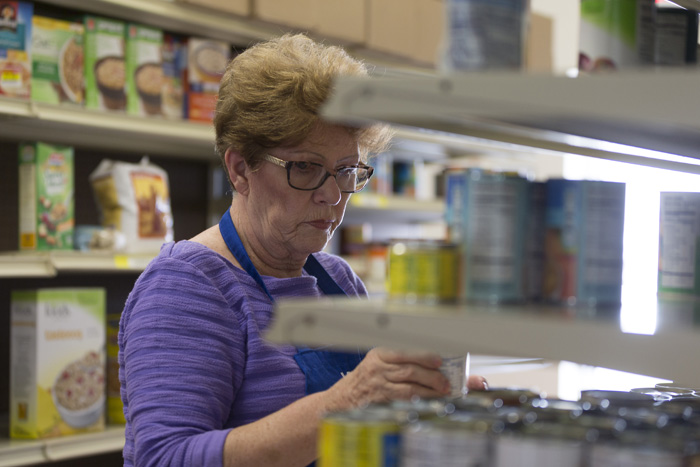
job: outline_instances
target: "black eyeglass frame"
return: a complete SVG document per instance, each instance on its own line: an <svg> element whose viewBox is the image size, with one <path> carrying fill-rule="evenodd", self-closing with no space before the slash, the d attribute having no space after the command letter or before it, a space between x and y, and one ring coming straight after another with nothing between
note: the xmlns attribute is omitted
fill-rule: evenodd
<svg viewBox="0 0 700 467"><path fill-rule="evenodd" d="M362 190L370 179L374 171L373 167L362 164L341 167L334 175L330 172L321 164L305 161L286 161L269 154L264 154L263 159L274 164L285 168L287 173L287 180L290 187L302 191L312 191L321 187L326 181L331 176L335 178L337 184L337 176L342 170L349 169L364 169L368 171L368 174L364 184L358 189L352 191L346 190L339 190L343 193L356 193ZM300 188L291 184L291 169L294 164L299 162L302 162L320 167L326 172L324 177L321 180L318 185L312 188Z"/></svg>

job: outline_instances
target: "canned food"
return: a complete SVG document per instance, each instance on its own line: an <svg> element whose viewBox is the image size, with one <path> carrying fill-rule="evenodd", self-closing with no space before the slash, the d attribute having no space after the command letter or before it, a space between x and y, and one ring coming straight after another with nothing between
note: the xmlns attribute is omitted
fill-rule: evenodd
<svg viewBox="0 0 700 467"><path fill-rule="evenodd" d="M388 280L388 293L390 298L396 298L414 302L450 302L457 300L457 288L459 273L459 260L456 246L450 243L435 241L410 240L393 242L389 249Z"/></svg>
<svg viewBox="0 0 700 467"><path fill-rule="evenodd" d="M375 408L371 410L359 410L327 415L323 420L319 431L318 454L318 466L323 467L398 467L400 435L400 427L392 411Z"/></svg>
<svg viewBox="0 0 700 467"><path fill-rule="evenodd" d="M465 466L477 466L488 465L490 453L490 434L493 423L499 421L491 417L482 416L478 417L461 416L424 421L406 426L402 431L401 453L400 458L402 467Z"/></svg>

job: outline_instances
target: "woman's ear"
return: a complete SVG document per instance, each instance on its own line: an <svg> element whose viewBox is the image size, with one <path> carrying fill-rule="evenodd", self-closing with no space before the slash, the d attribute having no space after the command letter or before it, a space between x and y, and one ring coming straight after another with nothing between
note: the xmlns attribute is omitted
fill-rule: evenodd
<svg viewBox="0 0 700 467"><path fill-rule="evenodd" d="M225 154L225 158L226 170L236 192L243 195L247 194L249 187L248 181L249 169L244 159L238 150L232 148L228 148Z"/></svg>

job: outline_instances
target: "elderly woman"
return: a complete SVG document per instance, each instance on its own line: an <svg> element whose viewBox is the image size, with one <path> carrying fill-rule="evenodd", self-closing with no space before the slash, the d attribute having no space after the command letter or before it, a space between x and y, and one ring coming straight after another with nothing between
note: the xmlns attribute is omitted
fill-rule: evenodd
<svg viewBox="0 0 700 467"><path fill-rule="evenodd" d="M187 241L166 244L139 278L125 306L120 325L120 378L126 421L125 465L252 466L305 466L316 458L317 429L324 413L395 399L442 397L449 392L449 383L438 369L442 360L435 354L374 348L365 356L274 345L264 341L263 333L274 316L273 302L279 298L333 294L366 297L366 287L341 258L321 252L341 222L350 195L364 188L373 171L366 163L368 155L385 149L389 136L385 127L351 128L322 121L317 110L329 95L335 75L367 75L365 67L338 48L323 46L302 35L287 36L254 46L233 59L222 79L215 121L217 150L235 192L231 205L219 223ZM470 388L483 388L482 378L470 378Z"/></svg>

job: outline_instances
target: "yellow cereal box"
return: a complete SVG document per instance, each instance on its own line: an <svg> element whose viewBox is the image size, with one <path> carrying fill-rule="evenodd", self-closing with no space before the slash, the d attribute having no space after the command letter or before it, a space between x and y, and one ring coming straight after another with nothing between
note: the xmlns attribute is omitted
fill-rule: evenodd
<svg viewBox="0 0 700 467"><path fill-rule="evenodd" d="M14 438L47 438L105 429L105 290L101 288L52 288L12 291L11 302L10 436Z"/></svg>

